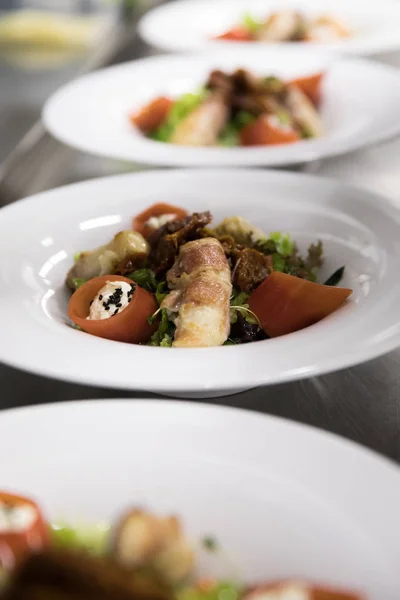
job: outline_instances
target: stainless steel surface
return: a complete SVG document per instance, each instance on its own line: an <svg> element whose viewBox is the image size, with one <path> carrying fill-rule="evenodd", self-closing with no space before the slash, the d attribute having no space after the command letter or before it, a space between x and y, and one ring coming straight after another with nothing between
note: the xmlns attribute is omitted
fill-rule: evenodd
<svg viewBox="0 0 400 600"><path fill-rule="evenodd" d="M400 350L363 365L321 377L283 385L276 385L206 402L232 405L283 416L320 427L357 441L395 460L400 462ZM29 133L23 143L3 166L4 179L0 183L0 202L6 203L29 193L81 179L133 169L133 165L123 165L118 162L98 159L63 147L43 133L39 124ZM400 203L400 139L377 147L332 160L307 165L303 170L332 177L382 193ZM152 396L149 394L122 392L59 382L42 378L0 365L0 407L14 407L28 404L88 398ZM49 86L23 88L26 95L12 126L15 83L20 76L0 67L0 112L7 127L0 120L0 157L10 151L21 131L31 125L37 116L39 107L48 93L60 83L57 73ZM133 36L128 27L127 37L114 60L123 60L149 53ZM379 59L395 66L400 66L400 56L392 55ZM3 91L6 81L9 88L7 105Z"/></svg>

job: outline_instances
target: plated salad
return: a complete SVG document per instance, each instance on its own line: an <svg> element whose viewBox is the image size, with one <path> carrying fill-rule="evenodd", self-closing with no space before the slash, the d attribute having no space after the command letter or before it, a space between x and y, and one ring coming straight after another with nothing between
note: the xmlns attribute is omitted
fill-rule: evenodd
<svg viewBox="0 0 400 600"><path fill-rule="evenodd" d="M159 96L129 116L131 123L145 135L156 141L189 146L221 146L225 147L271 145L292 143L307 138L322 137L324 129L318 109L321 98L322 73L296 79L286 82L274 76L263 77L257 76L244 69L239 69L230 74L216 69L211 72L204 87L197 92L185 94L179 98L174 100L166 96Z"/></svg>
<svg viewBox="0 0 400 600"><path fill-rule="evenodd" d="M344 22L331 14L322 14L318 16L307 16L299 11L292 9L284 9L271 13L267 19L263 20L256 19L251 13L245 14L241 23L236 24L229 30L214 37L213 39L246 42L254 41L274 43L279 42L313 42L330 43L350 36L351 32Z"/></svg>
<svg viewBox="0 0 400 600"><path fill-rule="evenodd" d="M116 341L165 347L206 347L246 343L295 332L319 321L340 307L352 293L351 289L336 287L345 271L343 265L323 284L317 282L318 271L323 262L323 244L317 240L303 256L289 235L278 232L268 233L239 216L228 217L214 227L210 211L189 214L182 208L160 203L151 206L133 219L131 230L118 232L105 246L78 253L66 279L67 286L74 292L68 304L68 314L75 327L93 335Z"/></svg>
<svg viewBox="0 0 400 600"><path fill-rule="evenodd" d="M363 600L358 594L312 584L306 581L269 581L250 585L241 581L224 581L196 576L196 552L192 543L185 536L180 519L175 516L160 516L134 506L109 526L77 528L49 523L38 505L31 499L0 491L0 571L3 577L3 590L0 595L3 600L250 600ZM208 536L202 542L204 549L215 554L216 561L219 553L218 541Z"/></svg>

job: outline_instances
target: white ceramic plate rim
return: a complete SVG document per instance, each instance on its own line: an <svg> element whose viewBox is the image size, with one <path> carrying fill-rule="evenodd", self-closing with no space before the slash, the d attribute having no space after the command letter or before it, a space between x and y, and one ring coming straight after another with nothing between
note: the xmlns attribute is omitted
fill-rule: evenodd
<svg viewBox="0 0 400 600"><path fill-rule="evenodd" d="M400 346L400 321L387 328L384 335L374 336L374 343L367 343L364 348L358 344L351 347L345 343L339 344L340 350L332 355L328 354L322 359L315 356L309 357L296 351L296 338L300 338L298 343L307 343L308 334L315 341L317 333L313 327L291 335L293 351L298 354L293 364L286 361L287 351L283 352L281 345L285 345L285 337L258 343L220 348L172 349L147 347L123 344L97 338L78 332L58 322L49 321L49 327L38 326L28 314L24 315L25 323L31 327L41 348L41 352L32 352L28 345L15 344L15 329L7 328L7 310L0 313L4 323L2 343L0 347L0 360L7 364L53 378L124 389L139 389L157 392L204 392L237 390L314 376L354 365L379 356ZM99 179L52 190L18 202L0 211L0 231L3 226L15 232L16 223L23 221L26 207L35 214L41 214L40 204L53 198L52 202L62 201L68 203L68 199L97 198L99 186L113 189L118 185L125 189L133 178L139 186L145 180L159 178L165 186L170 181L182 181L195 177L250 178L253 182L257 177L264 186L266 180L271 179L286 181L290 179L297 184L328 186L333 194L339 194L346 190L367 205L379 203L379 209L387 219L399 220L399 209L383 197L327 179L284 172L262 172L255 170L237 172L220 170L184 170L140 173ZM273 349L280 350L280 360L286 366L261 368L260 359L264 353L262 344L269 345L271 352L265 355L273 357ZM148 366L143 371L139 368L122 376L117 366L122 361L133 361L129 364ZM98 366L109 356L115 357L115 368L99 370ZM246 360L252 362L258 356L256 372L252 371L250 375L244 367ZM80 351L86 360L67 361L68 356L77 356ZM149 364L160 365L151 379L149 375ZM67 358L53 363L54 353ZM184 371L196 363L196 369L190 368L190 375ZM328 326L328 331L334 331L334 322ZM179 378L177 372L178 359L181 365Z"/></svg>
<svg viewBox="0 0 400 600"><path fill-rule="evenodd" d="M211 71L218 59L235 65L246 56L246 61L263 60L263 52L258 48L236 49L208 53L160 56L145 58L100 70L72 81L59 89L46 101L42 113L42 120L48 131L59 141L76 149L100 156L151 165L195 167L234 167L264 166L273 167L302 163L343 154L393 138L400 133L400 120L393 118L376 126L366 126L355 135L335 138L328 136L280 146L221 148L200 148L156 142L141 136L132 135L128 146L124 135L110 141L107 132L102 133L101 124L94 134L83 130L85 123L74 114L80 111L80 97L91 97L91 88L110 78L125 78L129 73L134 83L135 71L140 81L141 72L151 74L151 70L173 73L177 65L186 65L187 71L203 69L205 64ZM400 103L400 74L393 67L360 59L334 60L331 54L304 49L297 50L283 48L268 51L268 60L286 61L298 65L299 75L303 72L315 72L332 66L338 68L368 69L371 80L379 80L379 75L391 78L391 94L398 94ZM376 118L376 108L368 107L367 114L374 109ZM380 113L385 121L385 113Z"/></svg>
<svg viewBox="0 0 400 600"><path fill-rule="evenodd" d="M389 485L398 484L400 494L400 467L392 460L361 444L330 431L307 424L282 417L240 407L236 407L184 400L177 400L160 398L154 399L136 397L134 398L111 398L79 399L47 403L4 409L0 411L0 425L6 424L9 434L13 435L12 429L14 420L18 424L19 418L35 418L42 422L48 415L55 418L58 423L62 422L61 415L65 411L71 418L73 412L92 412L98 418L99 413L111 411L119 418L118 411L125 412L130 417L135 413L147 415L157 420L162 412L176 423L177 428L188 420L194 423L193 413L210 414L214 423L214 417L224 421L228 426L228 421L239 422L244 431L247 425L259 424L266 429L285 429L297 436L301 437L303 442L311 438L322 446L331 447L335 451L352 452L355 458L385 470L387 476L393 478ZM344 471L349 467L349 462L344 461L340 464ZM340 476L340 470L332 470L330 474L334 477ZM251 436L247 438L248 445L253 438ZM268 456L267 462L272 458ZM0 449L2 443L0 438Z"/></svg>
<svg viewBox="0 0 400 600"><path fill-rule="evenodd" d="M183 6L184 10L190 0L174 0L167 4L150 9L140 20L138 24L138 32L142 39L152 46L164 51L212 50L216 51L227 44L231 47L243 47L243 43L227 42L220 42L206 39L193 41L189 46L177 36L175 30L172 35L164 34L168 29L168 21L173 20ZM400 46L400 35L395 36L396 31L390 23L390 15L400 20L400 8L396 2L386 0L383 2L370 3L368 9L380 16L386 11L388 15L388 29L376 29L372 35L358 36L331 43L313 44L313 48L323 51L328 51L343 55L356 56L378 54L397 50ZM320 12L327 11L341 17L341 8L349 9L353 12L359 11L361 16L365 11L365 3L352 0L352 2L327 2L328 8L322 7ZM269 2L266 11L273 5L275 7L296 6L306 11L310 9L310 3L303 0L290 0L282 2ZM212 3L209 1L203 4L202 0L194 0L192 7L193 16L195 20L196 10L200 5L204 13ZM266 49L281 48L286 44L251 42L252 46ZM251 11L254 4L259 5L259 1L245 0L245 2L236 1L238 5L246 5L246 9ZM291 42L290 46L299 49L303 48L305 42ZM218 9L219 0L212 0L213 7ZM399 26L396 32L400 33ZM235 0L230 1L235 4Z"/></svg>
<svg viewBox="0 0 400 600"><path fill-rule="evenodd" d="M195 523L188 520L188 504L198 503L197 514L204 512L195 491L187 490L177 474L195 464L194 475L200 488L214 481L217 473L222 493L213 496L213 488L206 489L211 503L220 505L212 515L203 514L201 532L221 513L221 502L228 513L226 521L236 527L233 494L240 492L241 482L235 483L240 472L250 486L246 490L244 511L255 502L258 519L266 512L265 504L260 502L265 491L256 486L277 483L277 490L270 493L274 503L284 506L276 515L279 529L284 531L286 516L292 514L292 507L284 502L296 497L304 500L303 515L310 519L311 528L318 531L318 522L313 513L313 501L323 507L325 520L329 513L352 526L346 533L351 541L355 531L360 543L364 540L372 546L386 568L381 567L379 593L374 598L396 598L400 583L396 570L400 557L400 541L392 532L400 501L400 470L393 463L365 448L333 434L283 419L241 409L183 402L136 400L106 400L77 401L8 410L0 414L0 452L9 458L0 465L1 483L12 491L35 496L51 518L60 519L66 513L79 524L84 519L108 519L122 509L127 497L152 507L160 490L149 482L165 468L169 482L162 485L168 500L163 510L175 510L191 531ZM126 469L114 469L116 465L140 465L144 471L139 487L126 481ZM56 478L63 467L69 487L64 497ZM91 511L93 500L99 492L105 497L100 510ZM390 596L385 591L385 571L391 575ZM106 481L112 481L117 492L107 491ZM343 547L337 544L333 557L343 552ZM71 431L75 431L75 446L71 447ZM256 548L257 540L252 539L249 548ZM303 545L302 539L297 539L296 550ZM328 525L331 535L335 535L334 525ZM229 555L232 550L231 545L223 545ZM93 479L86 477L93 469ZM241 537L243 529L234 532Z"/></svg>

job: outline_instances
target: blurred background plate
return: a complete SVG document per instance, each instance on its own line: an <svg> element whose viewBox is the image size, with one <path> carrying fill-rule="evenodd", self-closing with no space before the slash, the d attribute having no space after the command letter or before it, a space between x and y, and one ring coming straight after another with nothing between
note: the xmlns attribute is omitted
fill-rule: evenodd
<svg viewBox="0 0 400 600"><path fill-rule="evenodd" d="M155 165L210 167L280 166L300 163L345 153L390 138L400 131L400 121L397 117L400 104L400 73L389 67L358 59L332 61L332 56L305 50L284 48L267 51L247 46L205 55L174 55L149 58L123 64L82 77L58 90L44 105L43 120L48 130L61 141L78 149L106 157ZM206 81L210 72L217 68L230 72L237 68L246 68L260 76L276 75L286 80L327 69L323 82L321 111L325 132L321 138L302 140L291 144L245 147L193 147L153 141L142 134L129 122L129 114L159 95L166 95L175 98L187 92L196 92Z"/></svg>
<svg viewBox="0 0 400 600"><path fill-rule="evenodd" d="M148 43L162 50L171 51L193 50L208 47L216 47L238 45L242 47L248 44L211 40L212 36L218 35L242 22L244 15L249 14L260 20L265 19L273 12L293 8L306 15L317 16L328 13L338 18L353 31L353 35L333 43L292 42L288 45L298 48L305 45L311 45L318 50L323 49L351 55L368 55L400 49L400 3L386 0L381 1L371 0L367 3L361 0L179 0L154 9L146 14L139 24L139 33ZM282 47L284 43L279 44L251 42L251 44L266 49L276 46Z"/></svg>
<svg viewBox="0 0 400 600"><path fill-rule="evenodd" d="M0 464L1 487L35 497L52 519L82 524L113 520L128 506L148 507L161 513L181 516L191 539L200 541L210 535L222 550L203 563L203 573L249 582L295 577L352 587L365 593L368 600L397 600L400 596L400 537L394 533L400 502L400 472L398 468L368 451L334 436L283 420L238 410L166 401L108 400L65 404L3 412L0 416L0 455L5 458Z"/></svg>

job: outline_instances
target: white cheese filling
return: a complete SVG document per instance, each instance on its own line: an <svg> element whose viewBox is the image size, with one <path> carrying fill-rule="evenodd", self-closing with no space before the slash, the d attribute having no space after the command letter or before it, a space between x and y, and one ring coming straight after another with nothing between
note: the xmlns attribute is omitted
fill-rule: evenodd
<svg viewBox="0 0 400 600"><path fill-rule="evenodd" d="M21 532L30 529L37 519L37 512L34 507L27 504L20 504L11 506L0 501L0 533L13 532Z"/></svg>
<svg viewBox="0 0 400 600"><path fill-rule="evenodd" d="M145 224L153 229L158 229L167 223L176 219L176 215L171 213L167 213L156 217L154 216L147 220Z"/></svg>
<svg viewBox="0 0 400 600"><path fill-rule="evenodd" d="M134 290L134 285L123 281L108 281L99 291L91 303L89 314L86 320L101 320L109 318L123 311L130 303Z"/></svg>

